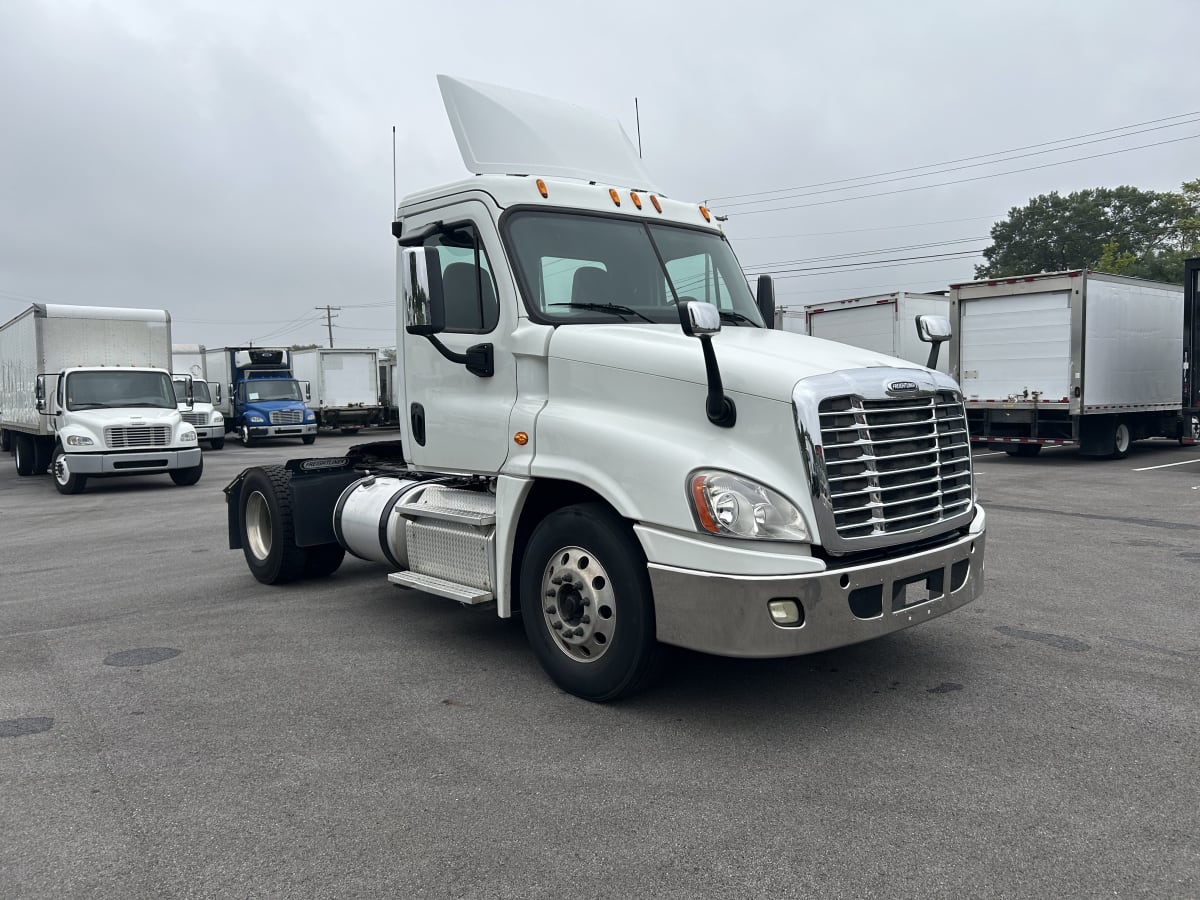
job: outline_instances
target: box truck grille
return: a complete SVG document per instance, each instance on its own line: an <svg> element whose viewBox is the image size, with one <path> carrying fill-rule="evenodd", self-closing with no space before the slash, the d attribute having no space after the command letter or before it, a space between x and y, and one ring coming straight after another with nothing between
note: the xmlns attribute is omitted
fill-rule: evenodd
<svg viewBox="0 0 1200 900"><path fill-rule="evenodd" d="M121 449L168 446L170 442L170 430L168 426L158 425L147 425L143 426L114 426L105 428L105 440L108 447L114 449Z"/></svg>
<svg viewBox="0 0 1200 900"><path fill-rule="evenodd" d="M182 412L183 421L194 426L202 426L208 424L208 414L203 412Z"/></svg>
<svg viewBox="0 0 1200 900"><path fill-rule="evenodd" d="M824 461L836 533L846 539L901 533L935 524L968 511L972 502L970 453L964 406L960 395L950 390L919 397L872 400L853 395L826 398L819 406Z"/></svg>
<svg viewBox="0 0 1200 900"><path fill-rule="evenodd" d="M303 412L296 410L274 410L269 413L270 423L274 425L288 425L301 424L303 421Z"/></svg>

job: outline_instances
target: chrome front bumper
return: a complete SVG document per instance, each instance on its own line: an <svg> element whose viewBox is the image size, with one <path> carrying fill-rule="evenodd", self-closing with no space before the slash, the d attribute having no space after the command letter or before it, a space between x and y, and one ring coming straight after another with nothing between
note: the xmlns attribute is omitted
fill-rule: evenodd
<svg viewBox="0 0 1200 900"><path fill-rule="evenodd" d="M308 435L316 435L318 426L314 423L288 425L249 426L249 433L252 438L292 437Z"/></svg>
<svg viewBox="0 0 1200 900"><path fill-rule="evenodd" d="M985 535L985 513L978 507L968 533L949 544L914 554L861 565L796 576L746 576L718 574L652 563L648 566L655 602L657 637L662 642L718 655L738 657L782 657L811 653L872 639L941 616L975 599L983 590ZM770 616L770 600L794 600L803 610L803 624L781 627Z"/></svg>

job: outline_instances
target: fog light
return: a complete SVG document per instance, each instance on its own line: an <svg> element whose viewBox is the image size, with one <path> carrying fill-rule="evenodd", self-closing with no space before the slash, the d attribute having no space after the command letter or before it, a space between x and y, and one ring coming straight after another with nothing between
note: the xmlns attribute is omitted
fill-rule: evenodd
<svg viewBox="0 0 1200 900"><path fill-rule="evenodd" d="M783 626L794 626L803 624L803 608L795 599L776 599L768 602L770 615L775 624Z"/></svg>

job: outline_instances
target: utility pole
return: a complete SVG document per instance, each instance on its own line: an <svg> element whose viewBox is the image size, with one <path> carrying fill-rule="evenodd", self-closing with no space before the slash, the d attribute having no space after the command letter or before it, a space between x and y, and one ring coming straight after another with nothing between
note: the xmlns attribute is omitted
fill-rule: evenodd
<svg viewBox="0 0 1200 900"><path fill-rule="evenodd" d="M341 307L333 307L328 305L314 308L318 311L324 310L326 313L328 334L329 348L333 350L332 323L332 319L337 317L332 315L333 310L340 311Z"/></svg>

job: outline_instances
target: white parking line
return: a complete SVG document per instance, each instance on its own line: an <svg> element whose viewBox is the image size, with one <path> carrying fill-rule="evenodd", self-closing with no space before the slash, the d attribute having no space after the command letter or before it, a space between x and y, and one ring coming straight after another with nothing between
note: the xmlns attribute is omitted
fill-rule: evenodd
<svg viewBox="0 0 1200 900"><path fill-rule="evenodd" d="M1196 459L1154 466L1138 468L1133 469L1133 471L1139 472L1190 464L1200 462L1200 458Z"/></svg>

